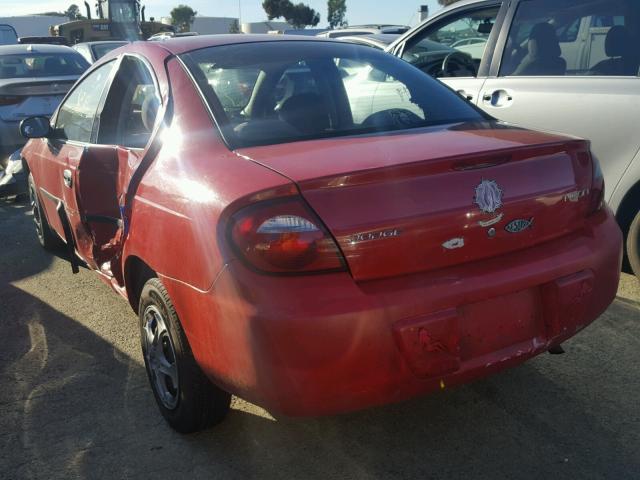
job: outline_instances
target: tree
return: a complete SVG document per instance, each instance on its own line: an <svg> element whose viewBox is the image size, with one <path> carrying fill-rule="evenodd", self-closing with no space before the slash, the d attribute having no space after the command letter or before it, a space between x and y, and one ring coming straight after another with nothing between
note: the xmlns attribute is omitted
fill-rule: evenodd
<svg viewBox="0 0 640 480"><path fill-rule="evenodd" d="M294 4L289 0L264 0L262 5L267 15L269 20L282 17L296 28L303 28L308 25L315 26L320 22L320 15L314 10L308 6L302 3Z"/></svg>
<svg viewBox="0 0 640 480"><path fill-rule="evenodd" d="M64 17L65 16L70 20L77 20L85 18L81 15L79 7L75 4L71 4L68 8L64 13Z"/></svg>
<svg viewBox="0 0 640 480"><path fill-rule="evenodd" d="M234 34L238 34L242 33L239 23L240 22L236 19L234 19L230 25L229 28L229 33Z"/></svg>
<svg viewBox="0 0 640 480"><path fill-rule="evenodd" d="M181 4L171 10L170 15L172 24L178 28L180 32L186 32L190 31L190 28L193 23L194 19L197 14L192 8L186 5Z"/></svg>
<svg viewBox="0 0 640 480"><path fill-rule="evenodd" d="M454 3L460 0L438 0L438 2L440 5L445 7Z"/></svg>
<svg viewBox="0 0 640 480"><path fill-rule="evenodd" d="M329 25L331 29L335 29L337 27L343 27L347 25L347 22L345 21L345 17L347 9L346 4L346 0L328 0L328 13L327 18Z"/></svg>

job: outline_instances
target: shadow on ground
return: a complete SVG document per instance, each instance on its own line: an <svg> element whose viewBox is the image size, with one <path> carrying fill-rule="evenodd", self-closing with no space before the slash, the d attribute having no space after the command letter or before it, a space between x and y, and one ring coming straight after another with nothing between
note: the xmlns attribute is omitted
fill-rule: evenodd
<svg viewBox="0 0 640 480"><path fill-rule="evenodd" d="M32 233L26 205L0 203L0 478L160 478L181 475L187 478L355 478L632 478L640 473L640 384L637 366L640 344L640 309L630 301L617 301L595 325L567 345L568 354L560 357L543 356L523 366L471 385L397 405L336 417L313 419L272 418L240 400L227 420L214 430L186 437L174 433L162 422L149 388L138 349L135 317L128 306L86 270L74 276L64 261L40 250Z"/></svg>

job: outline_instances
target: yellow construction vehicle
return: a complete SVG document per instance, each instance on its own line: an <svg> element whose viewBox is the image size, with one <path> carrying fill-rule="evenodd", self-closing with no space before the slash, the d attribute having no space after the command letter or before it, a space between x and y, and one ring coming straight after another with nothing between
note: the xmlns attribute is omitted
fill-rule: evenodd
<svg viewBox="0 0 640 480"><path fill-rule="evenodd" d="M65 37L70 45L82 42L109 40L135 40L146 39L155 34L176 31L173 26L154 21L146 21L145 14L145 7L140 5L140 0L97 0L96 7L96 18L93 18L89 3L85 0L87 18L68 22L50 27L50 36L56 36Z"/></svg>

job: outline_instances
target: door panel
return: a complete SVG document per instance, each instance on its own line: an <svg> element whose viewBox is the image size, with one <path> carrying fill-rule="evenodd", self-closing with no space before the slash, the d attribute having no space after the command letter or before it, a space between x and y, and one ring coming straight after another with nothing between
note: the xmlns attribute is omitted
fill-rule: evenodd
<svg viewBox="0 0 640 480"><path fill-rule="evenodd" d="M37 169L34 173L34 177L39 190L40 197L48 221L51 227L61 238L65 238L63 226L60 219L58 211L59 204L64 199L63 180L63 173L66 166L66 158L69 145L61 144L59 142L48 140L44 140L41 147L40 156Z"/></svg>
<svg viewBox="0 0 640 480"><path fill-rule="evenodd" d="M528 128L553 131L573 135L591 140L593 154L601 163L605 178L608 199L640 147L640 138L636 135L640 124L640 78L532 77L488 78L484 85L482 97L479 106L492 115L502 120Z"/></svg>
<svg viewBox="0 0 640 480"><path fill-rule="evenodd" d="M67 170L71 173L72 187L65 190L65 204L76 242L78 252L91 268L101 270L103 263L111 259L117 249L117 239L121 226L119 201L121 189L121 172L127 168L126 156L120 156L118 147L92 145L81 149L68 156Z"/></svg>
<svg viewBox="0 0 640 480"><path fill-rule="evenodd" d="M479 105L480 96L485 82L485 78L458 78L453 77L449 78L444 78L438 79L457 92L464 98L475 105Z"/></svg>

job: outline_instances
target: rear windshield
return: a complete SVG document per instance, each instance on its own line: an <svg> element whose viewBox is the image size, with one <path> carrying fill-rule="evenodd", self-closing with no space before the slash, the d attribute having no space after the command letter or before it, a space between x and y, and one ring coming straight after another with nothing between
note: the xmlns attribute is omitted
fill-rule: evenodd
<svg viewBox="0 0 640 480"><path fill-rule="evenodd" d="M98 60L111 51L124 45L126 45L126 41L121 43L116 43L96 44L91 46L95 59Z"/></svg>
<svg viewBox="0 0 640 480"><path fill-rule="evenodd" d="M78 53L55 53L47 54L34 52L26 54L0 55L0 79L39 77L64 76L80 76L89 66L85 59Z"/></svg>
<svg viewBox="0 0 640 480"><path fill-rule="evenodd" d="M182 56L208 101L225 138L232 148L281 143L303 140L412 129L441 124L479 120L484 118L480 112L448 88L405 62L385 53L362 46L332 42L287 41L242 44L212 47L191 52Z"/></svg>

